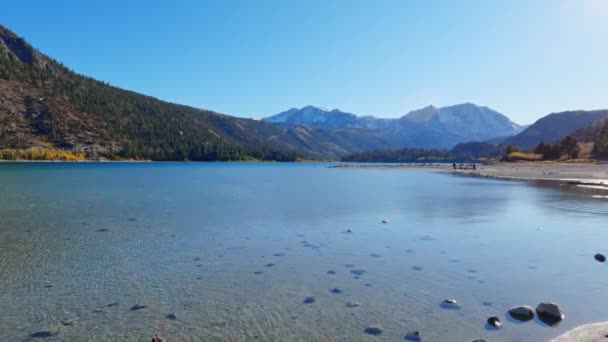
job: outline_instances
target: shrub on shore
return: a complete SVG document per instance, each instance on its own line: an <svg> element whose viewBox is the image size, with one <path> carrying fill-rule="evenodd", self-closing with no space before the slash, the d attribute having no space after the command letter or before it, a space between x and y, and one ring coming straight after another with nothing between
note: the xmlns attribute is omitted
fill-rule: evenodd
<svg viewBox="0 0 608 342"><path fill-rule="evenodd" d="M86 160L85 154L77 152L60 150L29 149L25 150L6 149L4 150L0 150L0 160L22 160L41 161L45 160L52 161L79 161Z"/></svg>
<svg viewBox="0 0 608 342"><path fill-rule="evenodd" d="M504 155L502 159L504 161L538 161L543 159L543 155L534 153L528 153L517 151L515 151Z"/></svg>

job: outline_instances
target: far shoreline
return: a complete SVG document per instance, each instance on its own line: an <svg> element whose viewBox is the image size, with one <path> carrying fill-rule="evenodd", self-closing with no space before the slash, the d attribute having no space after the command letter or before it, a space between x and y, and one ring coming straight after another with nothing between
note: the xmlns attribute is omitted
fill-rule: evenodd
<svg viewBox="0 0 608 342"><path fill-rule="evenodd" d="M417 164L393 164L387 163L381 164L335 165L331 168L378 170L415 170L449 174L468 177L481 177L513 181L534 182L564 186L567 186L578 191L596 198L608 198L608 163L584 162L497 162L489 164L477 164L477 170L460 170L452 171L452 164L437 163Z"/></svg>

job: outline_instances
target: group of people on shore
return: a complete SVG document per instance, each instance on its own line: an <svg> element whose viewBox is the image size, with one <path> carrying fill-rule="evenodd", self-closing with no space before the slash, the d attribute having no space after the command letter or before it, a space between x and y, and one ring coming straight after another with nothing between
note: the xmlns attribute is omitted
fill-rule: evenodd
<svg viewBox="0 0 608 342"><path fill-rule="evenodd" d="M463 164L458 165L454 162L453 161L452 168L452 172L456 172L458 170L472 170L470 171L475 172L477 171L475 163L467 165Z"/></svg>

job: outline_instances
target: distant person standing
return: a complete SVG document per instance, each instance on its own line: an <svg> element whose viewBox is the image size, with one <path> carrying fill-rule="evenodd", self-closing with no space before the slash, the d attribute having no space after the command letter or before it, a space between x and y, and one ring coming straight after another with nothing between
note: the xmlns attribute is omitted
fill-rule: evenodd
<svg viewBox="0 0 608 342"><path fill-rule="evenodd" d="M454 161L452 167L452 172L456 172L457 168L456 164Z"/></svg>
<svg viewBox="0 0 608 342"><path fill-rule="evenodd" d="M473 163L472 170L474 172L476 172L476 165L477 164Z"/></svg>

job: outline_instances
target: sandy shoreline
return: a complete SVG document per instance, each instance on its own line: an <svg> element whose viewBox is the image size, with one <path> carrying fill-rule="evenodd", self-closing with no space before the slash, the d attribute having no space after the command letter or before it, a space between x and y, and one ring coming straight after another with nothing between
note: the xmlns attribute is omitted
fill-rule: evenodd
<svg viewBox="0 0 608 342"><path fill-rule="evenodd" d="M551 342L599 342L608 340L608 322L602 322L580 326L552 340Z"/></svg>
<svg viewBox="0 0 608 342"><path fill-rule="evenodd" d="M496 163L485 165L477 165L477 171L465 170L458 170L452 173L451 166L443 165L393 165L389 164L345 165L339 165L333 166L339 168L371 169L386 170L420 170L445 173L451 173L463 176L484 177L520 181L534 181L568 186L576 190L596 196L608 195L608 164L590 163Z"/></svg>

